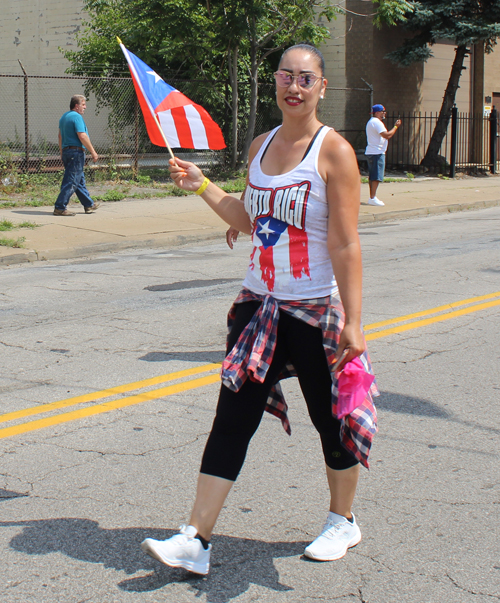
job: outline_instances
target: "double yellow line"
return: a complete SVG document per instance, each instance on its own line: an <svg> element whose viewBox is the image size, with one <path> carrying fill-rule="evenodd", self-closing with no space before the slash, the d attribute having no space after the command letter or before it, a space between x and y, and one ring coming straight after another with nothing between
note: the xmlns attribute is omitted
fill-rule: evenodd
<svg viewBox="0 0 500 603"><path fill-rule="evenodd" d="M448 304L397 318L370 324L364 327L365 333L369 331L374 331L376 332L366 334L366 340L369 341L436 323L451 319L500 305L500 292L496 292L487 295L471 298L461 301ZM378 330L385 326L398 324L399 323L406 323L386 329ZM429 317L422 320L415 320L427 316ZM462 308L457 310L454 308Z"/></svg>
<svg viewBox="0 0 500 603"><path fill-rule="evenodd" d="M209 364L203 366L172 373L112 388L26 409L0 415L0 424L30 416L39 415L89 402L122 394L128 392L175 380L182 380L178 383L164 387L125 397L118 398L95 405L83 407L76 410L0 429L0 439L72 421L76 419L92 416L144 402L164 397L217 382L220 378L219 374L220 364ZM204 373L212 373L206 376L185 381L181 379ZM213 373L217 369L217 373Z"/></svg>
<svg viewBox="0 0 500 603"><path fill-rule="evenodd" d="M219 373L220 365L215 363L163 375L87 394L0 415L0 424L47 413L107 398L113 399L92 405L83 406L77 409L22 423L0 429L0 439L65 423L78 419L92 416L160 398L215 383L220 380ZM365 326L366 341L373 340L447 320L500 305L500 292L476 297L388 320L370 324ZM178 383L124 397L118 397L126 393L165 383L176 380ZM190 378L203 373L204 377Z"/></svg>

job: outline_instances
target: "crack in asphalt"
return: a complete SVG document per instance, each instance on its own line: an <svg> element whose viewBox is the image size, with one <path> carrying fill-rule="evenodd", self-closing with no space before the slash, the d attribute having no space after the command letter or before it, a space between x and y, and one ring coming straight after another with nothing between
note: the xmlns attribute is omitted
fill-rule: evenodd
<svg viewBox="0 0 500 603"><path fill-rule="evenodd" d="M4 345L6 347L11 347L21 349L27 351L32 351L30 350L26 350L28 349L21 345L10 344L3 341L0 341L0 344Z"/></svg>
<svg viewBox="0 0 500 603"><path fill-rule="evenodd" d="M473 595L480 596L485 596L490 597L494 599L500 600L500 595L497 595L485 592L477 591L472 590L460 585L457 580L454 579L450 574L446 573L445 575L455 587L462 591Z"/></svg>

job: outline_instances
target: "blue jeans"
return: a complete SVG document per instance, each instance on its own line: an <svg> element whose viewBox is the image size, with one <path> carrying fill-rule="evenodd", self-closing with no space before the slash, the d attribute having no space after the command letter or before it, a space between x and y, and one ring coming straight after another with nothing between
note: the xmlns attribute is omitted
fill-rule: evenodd
<svg viewBox="0 0 500 603"><path fill-rule="evenodd" d="M382 182L384 180L385 164L385 154L378 155L366 155L369 171L369 180Z"/></svg>
<svg viewBox="0 0 500 603"><path fill-rule="evenodd" d="M66 148L62 151L62 158L65 169L60 192L55 203L55 209L61 210L65 210L73 193L76 193L77 197L84 207L92 207L94 203L86 187L84 172L85 154L83 150Z"/></svg>

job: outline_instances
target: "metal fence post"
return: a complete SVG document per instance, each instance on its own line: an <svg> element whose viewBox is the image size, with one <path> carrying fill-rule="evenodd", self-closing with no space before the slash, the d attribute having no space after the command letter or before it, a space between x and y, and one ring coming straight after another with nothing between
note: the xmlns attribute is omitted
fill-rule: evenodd
<svg viewBox="0 0 500 603"><path fill-rule="evenodd" d="M497 160L497 147L498 125L497 119L498 115L496 108L493 108L490 114L490 171L492 174L496 174Z"/></svg>
<svg viewBox="0 0 500 603"><path fill-rule="evenodd" d="M373 86L366 81L365 79L361 78L360 78L368 87L370 91L370 111L373 105Z"/></svg>
<svg viewBox="0 0 500 603"><path fill-rule="evenodd" d="M457 144L458 109L455 104L451 112L451 138L450 161L450 177L454 178L456 174L456 166Z"/></svg>
<svg viewBox="0 0 500 603"><path fill-rule="evenodd" d="M24 171L27 173L29 170L29 119L28 96L28 76L19 58L18 61L24 74L24 110L25 132L25 160Z"/></svg>
<svg viewBox="0 0 500 603"><path fill-rule="evenodd" d="M134 150L134 167L133 169L134 175L137 179L138 171L138 164L139 142L139 105L137 97L135 97L135 115Z"/></svg>

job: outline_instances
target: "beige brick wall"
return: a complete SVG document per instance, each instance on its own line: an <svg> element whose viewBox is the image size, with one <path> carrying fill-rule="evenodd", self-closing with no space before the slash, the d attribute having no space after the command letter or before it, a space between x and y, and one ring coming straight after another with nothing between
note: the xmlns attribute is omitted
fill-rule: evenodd
<svg viewBox="0 0 500 603"><path fill-rule="evenodd" d="M439 111L454 57L454 45L446 43L434 45L433 50L434 57L425 63L403 68L396 65L384 57L402 44L407 34L400 28L389 27L375 28L368 13L374 12L372 4L359 0L347 0L346 7L350 12L346 18L346 80L349 87L363 86L361 77L374 86L374 102L381 103L387 107L388 112ZM470 57L464 62L467 69L463 72L457 96L457 104L461 111L470 111ZM489 91L496 85L500 93L500 51L497 58L494 53L487 58L486 69L488 83L484 88Z"/></svg>
<svg viewBox="0 0 500 603"><path fill-rule="evenodd" d="M374 102L384 104L389 111L405 112L417 110L420 102L420 88L423 70L421 65L404 68L395 65L384 57L388 53L400 46L404 38L403 32L396 28L383 27L381 30L373 26L372 19L368 14L373 12L373 5L359 0L348 0L346 6L354 13L365 13L366 17L352 14L348 17L351 28L346 35L346 42L348 85L352 87L363 86L362 77L374 87Z"/></svg>
<svg viewBox="0 0 500 603"><path fill-rule="evenodd" d="M345 23L346 19L345 14L338 14L337 19L330 21L319 19L319 23L326 26L330 31L330 38L320 47L325 59L325 76L328 82L327 84L329 88L345 88L347 83L346 80L346 67L345 62L346 58L345 39ZM325 97L320 106L319 112L319 116L322 121L340 131L344 130L345 126L346 105L347 100L345 91L335 91L327 90Z"/></svg>
<svg viewBox="0 0 500 603"><path fill-rule="evenodd" d="M484 96L491 96L493 101L494 94L500 95L500 47L495 47L495 49L492 53L485 55L485 67L484 90ZM497 95L495 102L497 111L500 111L500 100Z"/></svg>
<svg viewBox="0 0 500 603"><path fill-rule="evenodd" d="M421 86L423 78L423 67L420 63L407 67L400 67L384 57L390 52L398 48L403 42L405 38L403 31L397 28L384 27L380 29L374 29L373 57L374 89L374 102L381 102L386 106L389 113L395 112L399 113L417 111L421 100Z"/></svg>
<svg viewBox="0 0 500 603"><path fill-rule="evenodd" d="M444 94L451 71L452 64L455 57L455 51L456 45L452 43L444 42L435 44L432 48L433 56L424 65L424 76L421 89L421 101L420 110L423 112L438 112L441 106ZM467 112L472 111L471 86L471 60L470 55L466 55L464 62L464 69L461 75L455 101L459 112Z"/></svg>
<svg viewBox="0 0 500 603"><path fill-rule="evenodd" d="M324 56L326 65L325 77L327 78L329 86L336 87L346 87L346 79L345 62L346 58L345 35L346 18L345 14L338 14L337 19L330 21L319 19L319 23L326 26L330 31L330 38L320 48Z"/></svg>

